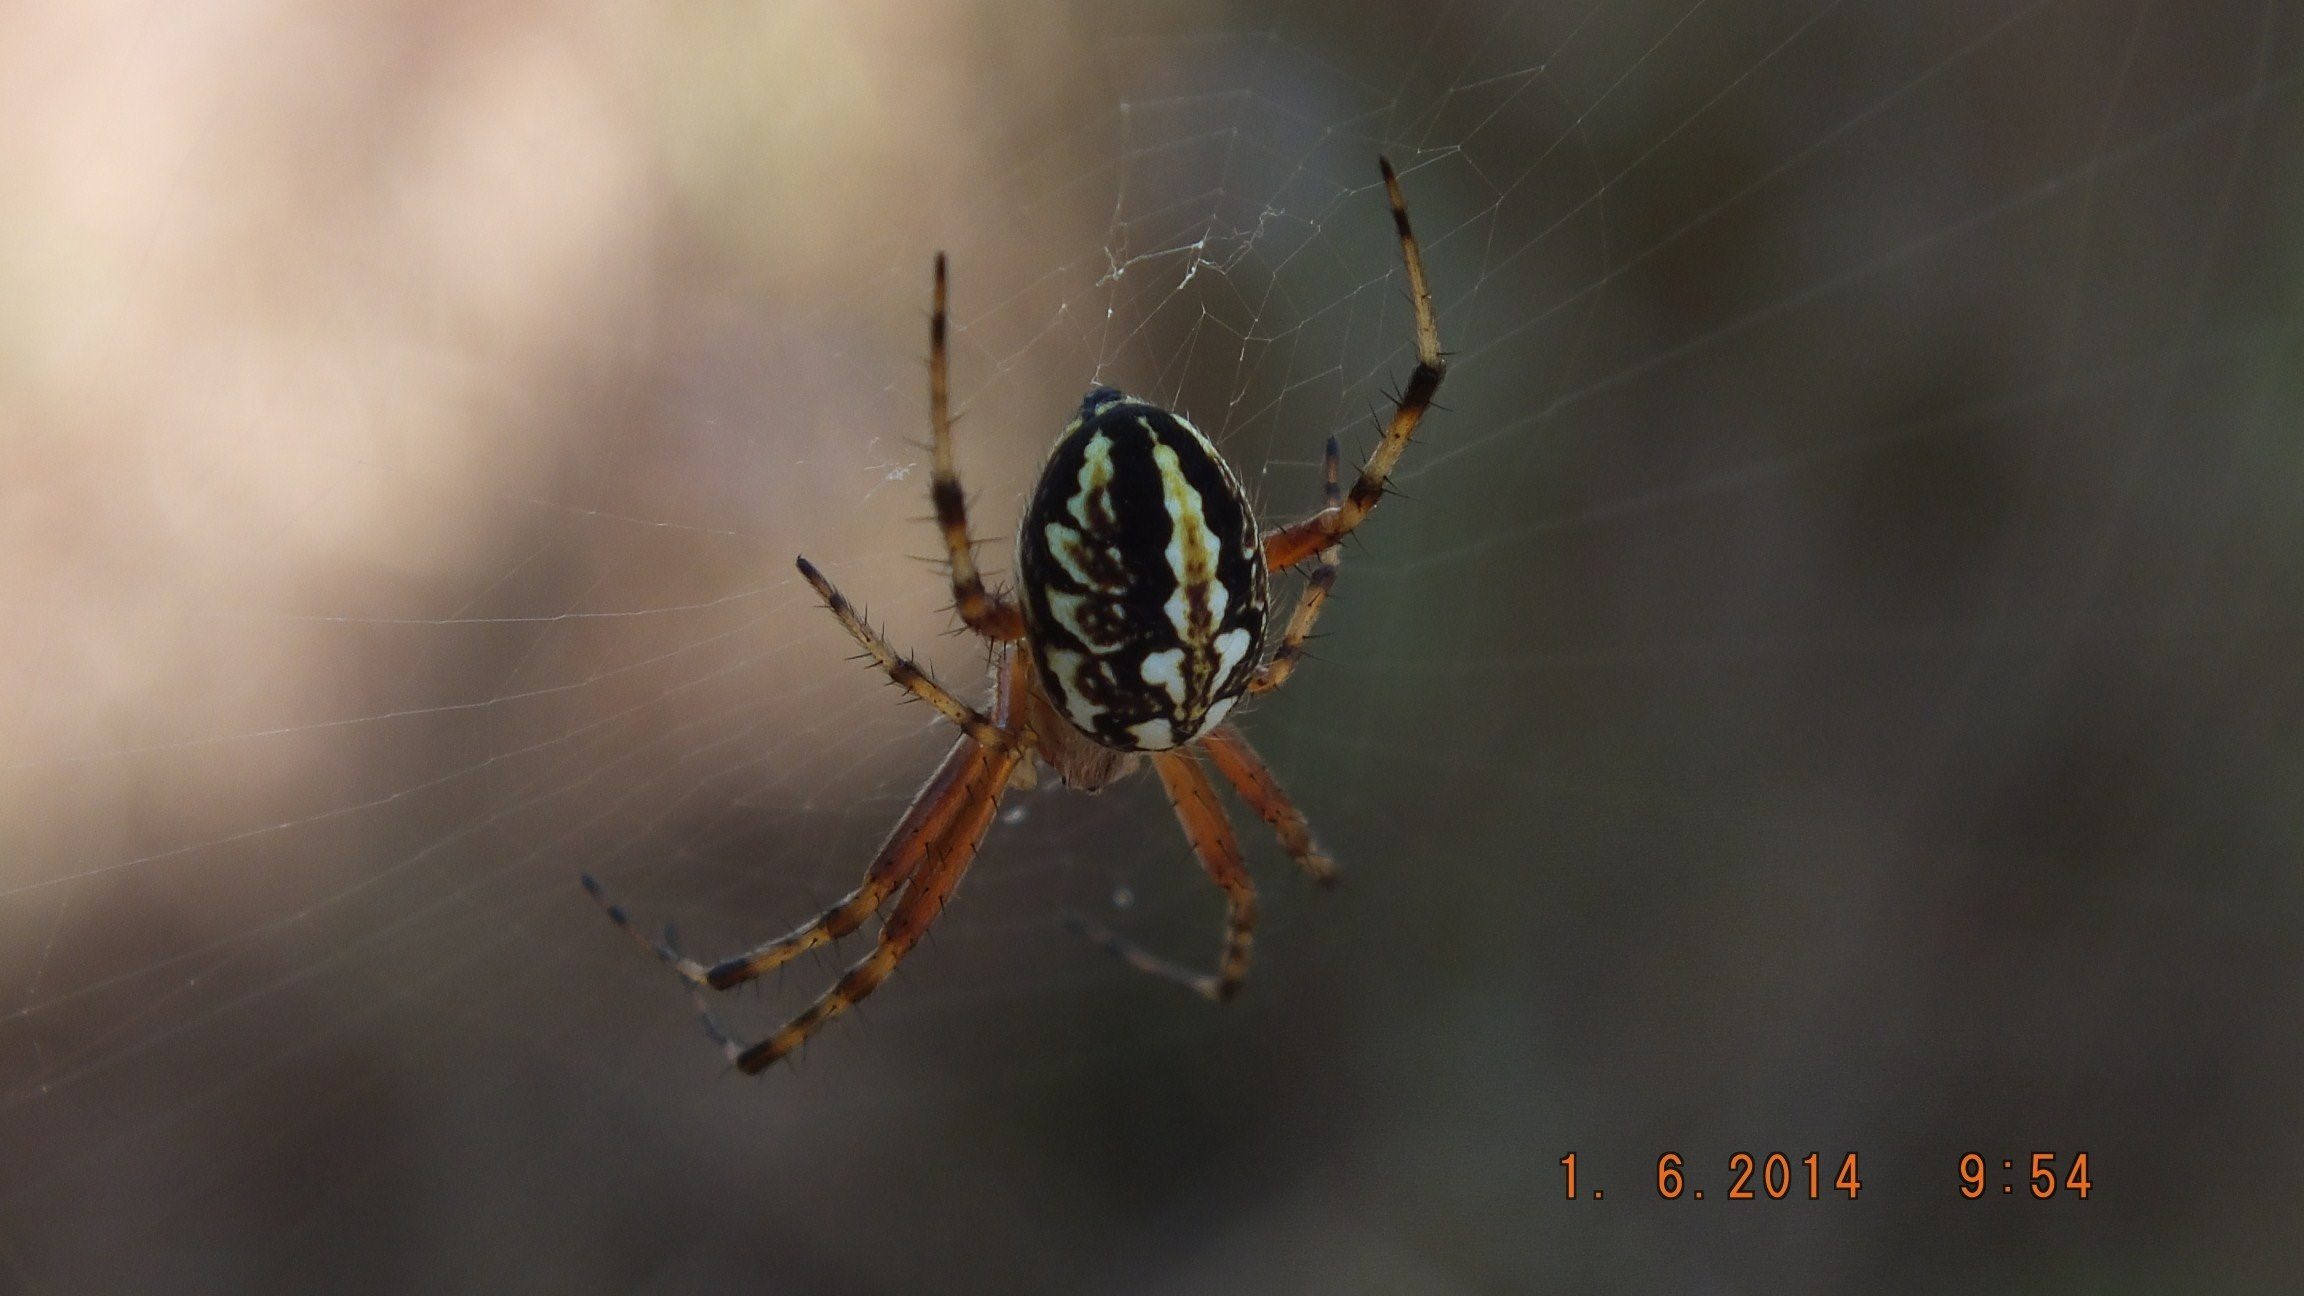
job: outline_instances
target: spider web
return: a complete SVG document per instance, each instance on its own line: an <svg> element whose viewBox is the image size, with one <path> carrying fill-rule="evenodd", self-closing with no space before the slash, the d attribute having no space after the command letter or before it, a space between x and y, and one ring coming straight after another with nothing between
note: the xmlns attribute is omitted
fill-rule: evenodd
<svg viewBox="0 0 2304 1296"><path fill-rule="evenodd" d="M495 1288L938 1287L1519 1286L1566 1271L1678 1290L1776 1265L1802 1286L1902 1278L1952 1234L1983 1283L2080 1284L2101 1271L2243 1287L2295 1260L2296 1152L2298 577L2298 17L2279 3L1598 1L1384 13L1248 4L1132 12L703 5L643 16L481 6L35 6L0 59L0 160L27 181L0 198L0 420L9 450L0 650L0 1287ZM995 572L1040 454L1088 385L1108 382L1185 411L1225 449L1269 521L1310 510L1325 437L1363 454L1413 358L1402 275L1373 160L1399 165L1429 263L1452 373L1386 504L1353 547L1310 666L1242 722L1349 872L1340 894L1312 895L1248 816L1235 815L1267 897L1252 991L1221 1013L1139 981L1062 933L1075 910L1195 961L1216 951L1219 909L1148 778L1089 799L1050 786L1013 795L961 897L892 985L769 1078L727 1082L676 986L600 920L574 882L585 871L703 955L773 935L847 890L951 737L868 675L789 565L804 552L949 685L981 697L984 653L952 628L926 510L924 323L931 253L952 256L960 469ZM1722 1202L1730 1151L1860 1152L1864 1202ZM1957 1161L2096 1149L2099 1201L1962 1201ZM782 1021L862 944L723 1005L746 1035ZM1664 1150L1708 1174L1714 1202L1661 1203L1638 1190ZM1608 1203L1559 1201L1566 1151L1611 1189Z"/></svg>

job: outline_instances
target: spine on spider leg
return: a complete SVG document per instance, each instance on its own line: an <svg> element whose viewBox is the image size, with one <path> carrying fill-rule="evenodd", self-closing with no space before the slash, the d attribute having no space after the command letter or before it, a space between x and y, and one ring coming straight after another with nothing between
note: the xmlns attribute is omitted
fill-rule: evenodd
<svg viewBox="0 0 2304 1296"><path fill-rule="evenodd" d="M975 558L974 541L968 531L966 495L958 479L953 446L953 418L950 412L948 282L946 257L939 252L935 261L935 283L930 335L930 392L932 435L932 465L930 495L936 522L943 539L954 598L954 610L968 627L999 642L1014 639L1021 633L1020 613L1004 599L988 591Z"/></svg>
<svg viewBox="0 0 2304 1296"><path fill-rule="evenodd" d="M1395 405L1394 414L1370 460L1350 490L1329 531L1339 536L1354 530L1385 494L1388 478L1436 395L1446 371L1429 284L1399 179L1388 158L1378 158L1410 288L1415 321L1417 364Z"/></svg>

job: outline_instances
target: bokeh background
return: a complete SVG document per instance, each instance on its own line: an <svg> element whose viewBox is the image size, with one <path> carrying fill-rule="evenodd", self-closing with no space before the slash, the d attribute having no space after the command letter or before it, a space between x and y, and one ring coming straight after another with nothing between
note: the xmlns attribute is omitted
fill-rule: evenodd
<svg viewBox="0 0 2304 1296"><path fill-rule="evenodd" d="M757 1291L2294 1290L2304 1192L2304 892L2302 15L2280 0L1100 5L33 0L0 16L0 1289L32 1291ZM1214 953L1219 913L1148 779L1101 796L1020 793L935 938L864 1012L764 1079L727 1077L676 989L584 901L582 869L711 953L774 934L846 888L947 739L864 673L789 568L804 550L957 686L978 687L981 652L949 635L924 499L924 319L931 252L953 255L963 467L996 568L1038 455L1092 380L1172 401L1217 437L1274 518L1311 504L1325 436L1361 451L1410 354L1404 294L1373 171L1380 149L1404 171L1456 367L1400 484L1353 550L1313 666L1243 721L1350 872L1339 893L1313 895L1244 822L1269 904L1251 991L1221 1012L1135 979L1060 930L1078 909L1195 958ZM1724 1201L1735 1152L1860 1156L1860 1199ZM2094 1191L2035 1202L2000 1161L2089 1152ZM760 1031L838 973L825 958L728 1007ZM1666 1151L1707 1200L1656 1198ZM1985 1200L1959 1194L1963 1153L1989 1158ZM1605 1201L1563 1199L1566 1153Z"/></svg>

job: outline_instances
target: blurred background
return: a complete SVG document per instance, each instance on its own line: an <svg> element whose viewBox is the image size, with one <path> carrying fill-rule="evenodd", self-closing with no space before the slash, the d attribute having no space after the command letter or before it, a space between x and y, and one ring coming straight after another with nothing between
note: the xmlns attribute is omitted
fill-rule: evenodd
<svg viewBox="0 0 2304 1296"><path fill-rule="evenodd" d="M1347 4L332 3L32 0L0 27L0 1291L1069 1291L1928 1290L2293 1290L2304 1192L2303 932L2304 210L2298 205L2304 15L2279 0ZM849 887L949 739L866 672L790 569L804 551L959 690L979 696L983 654L951 629L925 501L925 316L933 251L952 255L961 467L996 571L1039 456L1092 382L1169 401L1214 435L1273 520L1309 508L1327 435L1361 456L1412 360L1406 299L1373 162L1402 169L1455 368L1389 502L1353 547L1312 665L1242 721L1349 874L1316 895L1242 814L1267 913L1250 990L1220 1012L1132 975L1061 930L1074 909L1197 961L1215 953L1221 912L1148 778L1091 799L1050 787L1014 796L960 897L894 984L770 1075L729 1076L670 977L613 932L576 887L582 870L713 956L778 933ZM1735 1153L1860 1157L1859 1199L1727 1201ZM860 939L724 1006L747 1033L771 1029L865 947ZM2031 1154L2090 1155L2091 1194L2028 1195ZM1656 1158L1671 1152L1706 1200L1658 1198ZM1982 1200L1960 1192L1968 1152L1990 1167Z"/></svg>

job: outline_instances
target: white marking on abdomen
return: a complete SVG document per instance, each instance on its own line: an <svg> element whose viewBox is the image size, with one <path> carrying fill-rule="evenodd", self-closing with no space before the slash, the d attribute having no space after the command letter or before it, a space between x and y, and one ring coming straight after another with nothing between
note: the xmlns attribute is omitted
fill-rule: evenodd
<svg viewBox="0 0 2304 1296"><path fill-rule="evenodd" d="M1186 653L1182 647L1146 654L1139 671L1145 682L1159 687L1166 691L1176 706L1180 708L1186 704L1189 686L1183 672L1183 665Z"/></svg>
<svg viewBox="0 0 2304 1296"><path fill-rule="evenodd" d="M1105 602L1093 595L1082 596L1051 589L1045 592L1051 614L1057 622L1092 653L1101 656L1121 650L1129 644L1125 623L1114 625L1118 618L1108 617L1107 630L1116 631L1116 635L1096 635L1080 613L1089 605L1105 606Z"/></svg>
<svg viewBox="0 0 2304 1296"><path fill-rule="evenodd" d="M1203 715L1198 732L1205 732L1218 726L1239 700L1240 693L1217 699Z"/></svg>
<svg viewBox="0 0 2304 1296"><path fill-rule="evenodd" d="M1164 503L1171 520L1171 536L1165 555L1177 583L1164 609L1181 640L1196 653L1204 650L1210 625L1220 624L1228 604L1228 592L1217 577L1218 549L1207 525L1202 498L1185 477L1174 449L1156 441L1152 452L1162 478ZM1206 591L1204 620L1195 616L1190 593L1195 588Z"/></svg>
<svg viewBox="0 0 2304 1296"><path fill-rule="evenodd" d="M1083 459L1078 476L1079 489L1067 503L1067 508L1083 530L1092 530L1089 502L1097 496L1105 496L1103 512L1110 516L1108 492L1114 473L1111 456L1112 442L1106 433L1097 432L1083 448Z"/></svg>
<svg viewBox="0 0 2304 1296"><path fill-rule="evenodd" d="M1129 727L1129 732L1142 750L1164 750L1174 747L1177 741L1174 727L1166 718L1154 718Z"/></svg>
<svg viewBox="0 0 2304 1296"><path fill-rule="evenodd" d="M1240 627L1216 637L1214 644L1217 660L1215 677L1220 680L1229 679L1232 673L1245 658L1254 637L1248 628Z"/></svg>

